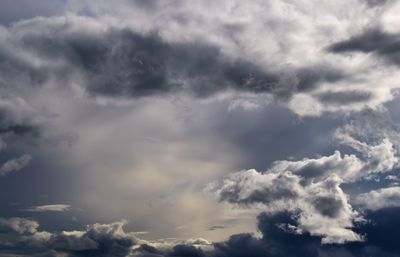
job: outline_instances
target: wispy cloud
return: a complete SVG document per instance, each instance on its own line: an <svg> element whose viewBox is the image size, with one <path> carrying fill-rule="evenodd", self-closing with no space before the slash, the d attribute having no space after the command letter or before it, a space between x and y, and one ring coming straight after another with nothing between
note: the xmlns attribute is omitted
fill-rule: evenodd
<svg viewBox="0 0 400 257"><path fill-rule="evenodd" d="M53 204L51 205L47 205L35 206L24 209L21 209L21 211L36 212L62 212L67 211L71 209L71 207L70 205L62 204Z"/></svg>

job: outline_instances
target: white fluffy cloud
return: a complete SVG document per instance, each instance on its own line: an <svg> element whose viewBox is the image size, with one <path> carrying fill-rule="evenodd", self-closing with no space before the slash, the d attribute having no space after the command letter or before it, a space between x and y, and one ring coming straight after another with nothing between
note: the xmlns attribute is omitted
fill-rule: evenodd
<svg viewBox="0 0 400 257"><path fill-rule="evenodd" d="M298 224L296 230L300 233L308 232L313 235L322 236L322 243L343 243L349 241L359 241L363 238L351 230L354 220L360 217L358 213L354 211L348 201L347 196L340 188L342 181L337 175L331 175L315 182L307 183L302 180L301 176L296 175L289 171L278 173L273 173L269 172L261 173L254 170L249 170L236 173L230 175L221 182L209 185L208 191L215 191L219 200L250 207L257 206L272 213L286 211L290 211L295 213L299 213L297 218Z"/></svg>
<svg viewBox="0 0 400 257"><path fill-rule="evenodd" d="M400 187L391 187L375 190L369 192L358 195L356 199L356 203L367 209L376 210L389 207L400 207Z"/></svg>

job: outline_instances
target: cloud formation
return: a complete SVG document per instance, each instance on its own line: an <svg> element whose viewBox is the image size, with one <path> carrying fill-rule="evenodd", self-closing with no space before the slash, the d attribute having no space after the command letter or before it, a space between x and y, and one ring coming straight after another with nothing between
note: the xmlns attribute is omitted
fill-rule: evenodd
<svg viewBox="0 0 400 257"><path fill-rule="evenodd" d="M133 237L131 233L124 232L122 222L107 224L96 224L88 226L84 231L65 231L57 233L36 230L39 224L33 223L34 229L28 232L24 231L16 232L24 235L23 239L17 240L9 230L0 230L1 246L0 255L5 256L9 253L15 256L65 256L69 257L84 256L163 257L183 256L190 257L238 257L242 256L259 257L263 256L280 257L299 257L303 256L320 257L328 256L339 257L358 257L371 255L376 256L386 256L395 257L399 249L396 239L399 234L398 230L400 225L396 217L399 213L399 208L388 208L375 211L371 211L366 214L369 222L360 223L355 229L366 237L366 241L341 244L320 245L320 237L306 233L299 233L294 228L298 227L296 217L285 211L274 214L262 213L257 217L261 238L247 233L233 235L226 241L216 242L211 244L204 240L192 240L173 242L158 242L141 240ZM16 221L28 223L33 221L16 218L2 219L2 223L12 223ZM378 234L384 230L388 236L383 238Z"/></svg>
<svg viewBox="0 0 400 257"><path fill-rule="evenodd" d="M71 209L71 207L70 205L62 204L53 204L51 205L46 205L36 206L25 209L23 209L23 211L36 212L61 212L66 211Z"/></svg>
<svg viewBox="0 0 400 257"><path fill-rule="evenodd" d="M197 97L207 97L223 91L234 90L256 93L269 93L279 98L288 98L297 91L305 91L316 87L324 81L333 82L340 80L346 76L343 71L329 65L306 64L302 67L284 70L263 67L245 59L226 55L220 46L206 42L167 42L157 32L139 33L127 28L101 24L97 21L86 17L68 17L66 18L42 18L17 24L8 31L3 31L2 54L7 63L2 65L0 71L5 77L3 85L9 87L6 83L26 84L28 86L41 85L52 79L59 81L66 80L69 84L78 82L90 95L133 98L180 92L185 92ZM39 60L39 64L32 63L32 58ZM73 76L65 76L72 72Z"/></svg>
<svg viewBox="0 0 400 257"><path fill-rule="evenodd" d="M386 61L392 64L396 65L400 65L400 35L396 33L392 33L383 31L379 28L371 28L366 30L361 34L351 37L350 39L335 43L329 47L329 51L336 53L356 52L369 53L373 53L382 58Z"/></svg>
<svg viewBox="0 0 400 257"><path fill-rule="evenodd" d="M353 183L357 181L368 179L378 173L388 172L398 167L398 153L392 142L397 142L395 130L388 127L379 134L373 134L379 124L384 122L391 123L382 113L366 110L363 117L359 117L335 132L334 137L340 143L355 149L361 157L354 154L343 155L337 150L333 155L320 157L315 159L305 159L297 161L275 161L270 168L264 172L259 172L253 169L230 174L221 181L210 184L206 190L214 193L220 201L224 201L249 208L257 206L272 213L287 211L296 214L298 226L293 228L299 233L306 233L322 237L322 243L344 243L350 241L363 241L363 236L352 231L355 223L363 220L362 215L352 208L348 195L340 187L342 183ZM358 202L371 209L378 209L371 200L371 205L365 204L371 199L383 200L386 195L391 200L381 207L395 207L398 200L391 190L380 192L374 192L358 195Z"/></svg>
<svg viewBox="0 0 400 257"><path fill-rule="evenodd" d="M349 241L361 241L362 237L351 230L354 220L360 217L358 213L354 211L349 203L346 195L339 186L342 181L338 176L330 176L317 182L313 182L303 185L300 177L289 171L282 173L260 173L254 170L249 170L230 175L219 185L213 185L212 190L216 190L216 194L221 201L227 201L231 203L248 206L261 204L265 208L272 213L281 212L285 210L298 214L298 227L294 228L298 233L307 232L322 237L322 243L343 243Z"/></svg>
<svg viewBox="0 0 400 257"><path fill-rule="evenodd" d="M72 257L83 256L127 256L131 253L131 248L138 242L136 238L133 234L125 233L123 229L124 222L117 222L109 224L94 224L86 227L85 231L64 231L57 233L52 233L45 231L37 231L39 225L37 222L21 218L0 219L1 229L0 236L3 240L1 244L0 254L14 253L18 255L25 255L42 256L42 254L52 254ZM16 238L11 235L12 231L25 236L21 238Z"/></svg>
<svg viewBox="0 0 400 257"><path fill-rule="evenodd" d="M390 0L284 1L257 0L251 1L230 0L212 1L151 0L93 1L43 1L34 6L24 0L0 2L0 199L0 224L0 256L60 256L65 257L100 256L200 256L204 257L265 256L316 256L321 257L396 256L400 251L395 242L399 229L397 220L399 203L398 175L400 143L398 83L400 59L399 3ZM130 226L136 233L124 232L125 222L108 223L123 218L133 221ZM206 188L214 195L205 195L202 190L209 181L217 181ZM253 219L261 211L257 229ZM44 202L69 204L37 205ZM385 242L379 235L389 235ZM260 236L250 234L258 229ZM148 240L137 239L140 234Z"/></svg>
<svg viewBox="0 0 400 257"><path fill-rule="evenodd" d="M358 195L355 201L364 208L372 210L377 210L392 207L400 207L400 187L387 187L389 188L384 188L377 190L373 190L369 192Z"/></svg>
<svg viewBox="0 0 400 257"><path fill-rule="evenodd" d="M10 173L18 171L22 169L26 166L28 165L32 158L30 155L26 154L18 158L16 158L6 161L0 168L0 176L4 176L9 174Z"/></svg>
<svg viewBox="0 0 400 257"><path fill-rule="evenodd" d="M169 4L163 5L157 1L150 5L124 2L115 7L101 0L95 5L71 1L70 7L80 13L90 10L92 15L87 16L74 14L44 18L35 18L14 24L2 30L0 53L5 61L0 66L3 88L59 84L86 92L87 95L121 99L127 99L183 93L201 99L234 91L247 92L255 96L261 93L271 95L276 99L289 101L289 108L300 115L319 115L322 111L359 110L366 106L376 108L394 97L390 91L397 86L382 71L375 68L373 62L360 62L356 58L350 62L345 58L332 58L329 52L323 50L324 44L330 44L333 36L341 38L344 33L339 27L339 20L322 20L316 26L306 10L293 1L286 3L240 2L224 3L220 6L207 4L208 0L197 4L198 10L213 9L206 14L201 14L181 1L173 8ZM322 17L327 10L340 17L341 11L352 8L333 9L313 2L312 5L319 9ZM376 79L387 79L385 87L378 90L371 86L367 91L363 85L376 83ZM353 20L360 22L357 26L363 28L364 16L375 11L365 8ZM104 19L104 10L114 10L113 19ZM126 22L125 15L137 17L137 23ZM340 4L346 6L360 5L358 1L354 0ZM258 18L262 20L265 26L257 27L252 20ZM258 9L267 11L270 15L254 12L252 17L248 14ZM148 19L143 13L152 12L156 19ZM336 52L344 48L334 45L328 49ZM214 17L216 9L222 11L225 16ZM207 19L214 20L212 28L207 28ZM285 13L284 19L277 17L276 13ZM279 32L282 27L286 28L288 33ZM300 46L309 44L308 50ZM328 34L324 27L331 28ZM258 39L255 35L265 35ZM299 106L299 101L303 102L303 106ZM311 47L317 50L310 52Z"/></svg>

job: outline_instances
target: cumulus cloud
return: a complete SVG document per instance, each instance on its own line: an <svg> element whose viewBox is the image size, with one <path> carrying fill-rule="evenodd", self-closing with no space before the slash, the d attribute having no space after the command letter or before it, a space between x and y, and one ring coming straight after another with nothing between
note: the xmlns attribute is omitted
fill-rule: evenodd
<svg viewBox="0 0 400 257"><path fill-rule="evenodd" d="M394 144L398 142L397 128L392 126L383 126L394 123L382 112L367 109L364 113L336 131L334 137L339 143L355 149L358 154L341 154L339 150L329 156L322 156L314 159L290 160L275 161L269 169L264 172L259 172L253 169L230 174L220 181L208 185L207 190L216 194L219 200L247 207L259 207L272 213L287 211L297 214L297 223L296 231L300 233L306 232L315 235L322 236L322 243L343 243L347 241L361 241L363 237L352 230L354 223L363 219L361 215L352 207L347 195L339 186L343 183L352 183L368 179L375 174L391 171L397 167L399 162L397 150ZM364 204L371 194L359 195L358 202ZM393 199L386 207L392 206L398 199ZM381 125L383 128L379 133L375 133ZM383 200L373 197L378 201ZM395 192L391 196L395 198Z"/></svg>
<svg viewBox="0 0 400 257"><path fill-rule="evenodd" d="M322 245L319 243L320 239L309 234L298 234L290 228L296 227L296 221L290 213L284 212L272 215L265 213L260 214L258 218L258 226L262 235L261 239L249 234L240 234L231 236L229 240L215 244L215 251L209 256L228 257L250 256L259 257L265 256L278 257L300 257L304 256L321 257L327 256L338 257L380 256L387 256L394 257L398 255L399 248L395 238L398 236L399 223L395 216L400 212L398 210L386 210L368 213L368 218L371 222L360 224L356 229L367 237L367 242L361 242L349 243L342 245ZM383 238L379 231L386 231L388 236Z"/></svg>
<svg viewBox="0 0 400 257"><path fill-rule="evenodd" d="M322 243L343 243L347 241L359 241L363 238L351 230L353 226L353 220L359 218L359 214L353 210L349 203L346 195L339 186L343 182L337 175L331 175L318 181L305 184L302 183L301 176L296 175L289 170L281 173L271 173L273 172L260 173L255 170L249 170L231 174L219 184L212 184L208 190L214 190L219 200L241 205L258 205L273 213L280 212L286 210L294 213L298 213L298 226L296 229L299 233L306 232L323 237Z"/></svg>
<svg viewBox="0 0 400 257"><path fill-rule="evenodd" d="M356 203L360 205L364 208L375 210L391 207L400 207L400 187L391 187L375 190L369 192L358 195L356 199Z"/></svg>
<svg viewBox="0 0 400 257"><path fill-rule="evenodd" d="M395 256L399 249L397 242L400 225L398 221L399 208L369 211L366 216L369 222L359 223L355 229L366 238L366 242L352 242L343 244L321 245L319 236L308 233L301 233L296 229L299 225L296 215L286 211L279 212L274 214L268 213L262 213L257 217L261 238L247 233L233 235L225 241L210 243L206 240L201 239L171 242L161 242L140 240L123 230L124 222L117 222L109 224L96 224L87 226L84 231L74 231L50 232L37 230L38 224L34 223L34 229L26 233L24 229L20 232L25 236L17 240L10 234L10 230L0 230L1 245L0 254L7 257L9 253L14 256L65 256L69 257L86 256L107 256L166 257L178 256L205 257L234 257L249 256L260 257L264 256L279 257L299 257L303 256L322 257L327 256L340 257L344 256L357 257L369 255L376 256ZM9 224L18 219L23 220L19 218L1 219ZM390 236L382 238L378 231L384 231Z"/></svg>
<svg viewBox="0 0 400 257"><path fill-rule="evenodd" d="M137 239L133 234L125 233L123 229L124 222L117 222L109 224L96 224L88 226L85 231L62 232L51 236L47 244L52 248L62 252L70 253L71 256L89 255L104 256L126 256L129 254L131 247L137 243Z"/></svg>
<svg viewBox="0 0 400 257"><path fill-rule="evenodd" d="M0 253L7 253L7 249L11 252L18 254L49 254L53 252L58 255L71 257L80 256L111 256L115 257L120 256L129 256L132 246L138 243L138 239L131 233L126 233L123 229L125 222L117 222L109 224L95 224L87 226L85 230L81 231L65 231L52 233L45 231L37 231L39 225L36 221L28 220L21 218L0 219L0 235L3 240L1 245L9 246L0 248ZM25 236L20 238L16 238L10 235L9 229Z"/></svg>
<svg viewBox="0 0 400 257"><path fill-rule="evenodd" d="M0 218L0 233L8 232L12 231L21 234L32 234L36 233L39 226L38 222L29 219L19 218L11 218L7 219L3 218Z"/></svg>

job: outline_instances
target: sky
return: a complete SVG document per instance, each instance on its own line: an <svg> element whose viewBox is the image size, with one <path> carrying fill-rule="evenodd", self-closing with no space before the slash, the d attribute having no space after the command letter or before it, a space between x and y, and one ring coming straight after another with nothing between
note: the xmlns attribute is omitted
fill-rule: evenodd
<svg viewBox="0 0 400 257"><path fill-rule="evenodd" d="M400 2L392 0L347 0L329 1L307 0L218 0L185 1L181 0L1 0L0 9L0 257L301 257L400 257L400 173L400 80Z"/></svg>

